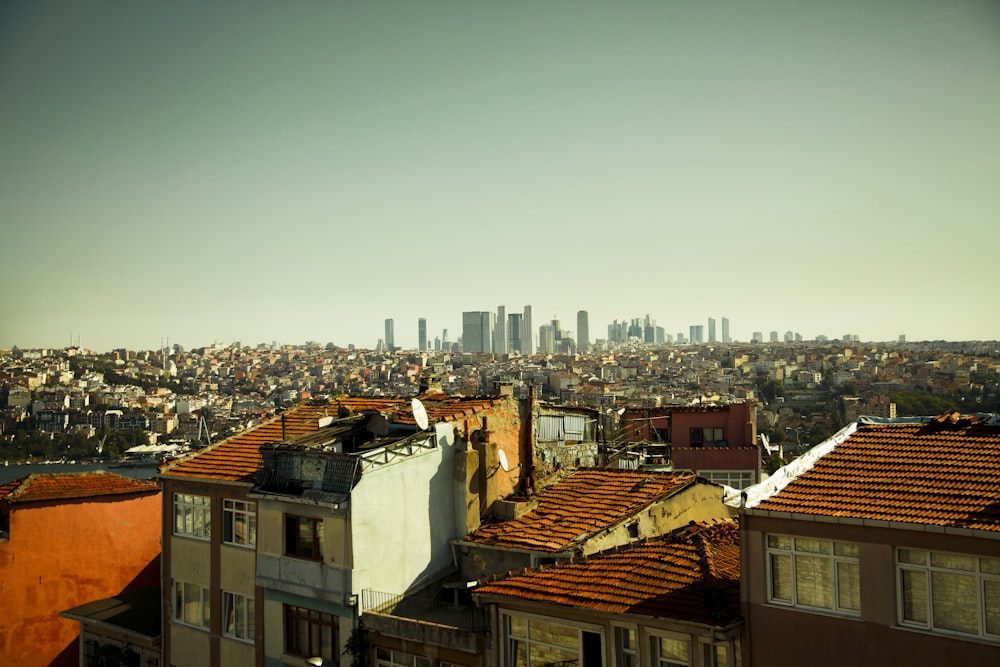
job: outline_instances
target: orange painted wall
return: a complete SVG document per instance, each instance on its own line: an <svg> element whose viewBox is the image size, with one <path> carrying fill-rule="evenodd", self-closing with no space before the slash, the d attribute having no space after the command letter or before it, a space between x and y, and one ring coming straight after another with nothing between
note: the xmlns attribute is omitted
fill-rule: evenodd
<svg viewBox="0 0 1000 667"><path fill-rule="evenodd" d="M0 542L0 666L65 665L71 667L78 665L79 623L59 616L59 612L78 605L129 591L159 585L161 494L157 493L140 496L108 497L19 507L15 504L10 516L10 538Z"/></svg>

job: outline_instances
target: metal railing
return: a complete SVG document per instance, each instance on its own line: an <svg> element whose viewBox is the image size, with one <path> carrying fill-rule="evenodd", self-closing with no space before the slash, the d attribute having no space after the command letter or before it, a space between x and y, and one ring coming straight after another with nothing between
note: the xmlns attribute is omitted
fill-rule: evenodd
<svg viewBox="0 0 1000 667"><path fill-rule="evenodd" d="M490 620L488 610L465 604L450 603L419 596L398 595L365 589L361 595L362 613L374 613L427 622L473 632L483 632L489 630Z"/></svg>

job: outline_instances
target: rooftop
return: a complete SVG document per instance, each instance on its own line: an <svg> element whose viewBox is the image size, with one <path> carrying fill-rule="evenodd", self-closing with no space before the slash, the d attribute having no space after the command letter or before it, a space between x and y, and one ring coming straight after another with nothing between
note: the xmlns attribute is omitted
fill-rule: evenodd
<svg viewBox="0 0 1000 667"><path fill-rule="evenodd" d="M571 548L584 538L612 526L643 509L654 501L673 494L701 479L690 473L666 473L617 469L581 469L550 486L541 493L536 507L517 519L494 521L484 524L464 539L469 542L542 552L557 553Z"/></svg>
<svg viewBox="0 0 1000 667"><path fill-rule="evenodd" d="M61 616L78 621L104 624L123 629L155 639L161 635L161 618L160 587L152 588L130 593L125 593L112 597L87 603L62 612Z"/></svg>
<svg viewBox="0 0 1000 667"><path fill-rule="evenodd" d="M934 418L887 420L860 419L853 429L827 443L816 445L823 453L800 471L773 495L747 504L753 509L992 531L1000 531L1000 421L996 415L963 415L948 413Z"/></svg>
<svg viewBox="0 0 1000 667"><path fill-rule="evenodd" d="M6 500L11 504L96 497L160 492L159 485L154 481L133 479L116 474L102 471L75 473L36 473L0 485L0 499Z"/></svg>
<svg viewBox="0 0 1000 667"><path fill-rule="evenodd" d="M488 582L474 589L474 595L500 596L563 606L677 619L724 627L739 618L740 557L738 527L734 520L706 524L692 524L661 537L621 547L588 557L580 557L566 563L530 569Z"/></svg>
<svg viewBox="0 0 1000 667"><path fill-rule="evenodd" d="M160 469L160 476L251 483L261 463L261 447L287 441L320 430L322 419L324 424L340 415L362 414L376 412L386 415L387 422L416 428L410 399L398 398L344 397L323 406L296 406L273 419L221 442L195 452ZM421 397L430 423L454 421L497 405L501 399L493 397L478 397L470 398L440 394L428 394Z"/></svg>

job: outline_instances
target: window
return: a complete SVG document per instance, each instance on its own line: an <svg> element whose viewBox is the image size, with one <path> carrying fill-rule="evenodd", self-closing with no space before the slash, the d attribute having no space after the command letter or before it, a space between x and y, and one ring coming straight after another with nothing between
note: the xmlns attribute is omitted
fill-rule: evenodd
<svg viewBox="0 0 1000 667"><path fill-rule="evenodd" d="M728 644L711 644L703 641L702 645L702 664L706 667L728 667Z"/></svg>
<svg viewBox="0 0 1000 667"><path fill-rule="evenodd" d="M315 560L323 560L323 522L320 518L285 515L285 555Z"/></svg>
<svg viewBox="0 0 1000 667"><path fill-rule="evenodd" d="M430 659L423 657L379 647L376 650L376 663L377 667L430 667ZM442 666L447 663L441 663Z"/></svg>
<svg viewBox="0 0 1000 667"><path fill-rule="evenodd" d="M223 502L223 542L234 545L252 547L256 545L256 520L255 503L226 499Z"/></svg>
<svg viewBox="0 0 1000 667"><path fill-rule="evenodd" d="M285 605L284 609L285 625L285 652L291 654L307 658L320 657L332 661L339 658L339 647L337 639L337 619L332 615L301 607Z"/></svg>
<svg viewBox="0 0 1000 667"><path fill-rule="evenodd" d="M915 549L899 548L897 552L898 602L898 615L902 625L938 631L958 633L995 639L1000 638L1000 559Z"/></svg>
<svg viewBox="0 0 1000 667"><path fill-rule="evenodd" d="M844 542L777 535L767 535L767 551L769 586L768 599L771 603L856 615L860 615L859 557L857 544Z"/></svg>
<svg viewBox="0 0 1000 667"><path fill-rule="evenodd" d="M505 628L507 645L506 664L511 667L518 665L566 665L579 664L580 656L580 631L575 628L539 619L517 616L505 615L506 624Z"/></svg>
<svg viewBox="0 0 1000 667"><path fill-rule="evenodd" d="M753 484L754 473L750 471L708 471L698 470L699 474L711 481L716 483L721 484L737 489L745 489Z"/></svg>
<svg viewBox="0 0 1000 667"><path fill-rule="evenodd" d="M651 646L651 663L653 667L690 667L690 642L686 639L664 636L655 636L650 638Z"/></svg>
<svg viewBox="0 0 1000 667"><path fill-rule="evenodd" d="M209 539L211 535L211 526L210 497L204 496L174 493L174 534L202 539Z"/></svg>
<svg viewBox="0 0 1000 667"><path fill-rule="evenodd" d="M247 597L235 593L223 592L223 614L224 621L223 634L228 637L248 641L253 641L255 637L255 602L253 597Z"/></svg>
<svg viewBox="0 0 1000 667"><path fill-rule="evenodd" d="M174 588L174 621L187 625L205 628L209 627L210 617L210 609L208 595L208 589L197 584L175 581Z"/></svg>
<svg viewBox="0 0 1000 667"><path fill-rule="evenodd" d="M701 446L704 444L715 444L725 440L724 433L724 429L711 427L703 427L699 428L690 428L690 444L692 447Z"/></svg>
<svg viewBox="0 0 1000 667"><path fill-rule="evenodd" d="M634 628L619 627L614 627L615 639L615 667L638 667L639 663L638 657L636 631Z"/></svg>

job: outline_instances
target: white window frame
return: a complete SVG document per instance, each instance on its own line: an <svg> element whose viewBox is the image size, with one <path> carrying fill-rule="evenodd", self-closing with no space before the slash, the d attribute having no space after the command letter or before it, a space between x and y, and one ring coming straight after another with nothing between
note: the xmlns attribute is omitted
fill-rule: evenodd
<svg viewBox="0 0 1000 667"><path fill-rule="evenodd" d="M562 618L536 614L514 612L505 610L500 612L500 619L503 647L502 665L514 665L514 658L511 654L512 641L525 643L528 648L527 653L530 665L531 645L547 646L568 651L575 650L578 659L582 658L583 652L583 632L599 635L601 642L601 654L605 656L607 638L604 626L593 624L570 621ZM576 634L576 645L572 650L568 647L539 640L531 637L531 622L550 624L574 630ZM527 623L527 636L512 635L510 621L515 617Z"/></svg>
<svg viewBox="0 0 1000 667"><path fill-rule="evenodd" d="M233 499L223 499L223 533L222 540L225 544L247 548L256 548L256 502ZM244 527L244 540L240 541L237 534L236 527L241 520Z"/></svg>
<svg viewBox="0 0 1000 667"><path fill-rule="evenodd" d="M236 640L253 643L256 635L255 600L253 596L245 596L234 592L222 591L223 624L222 631L225 637ZM242 624L243 632L239 633L240 623L235 615L243 615ZM230 615L233 615L232 630L230 630Z"/></svg>
<svg viewBox="0 0 1000 667"><path fill-rule="evenodd" d="M714 642L699 640L699 650L701 653L702 667L728 667L731 663L731 657L735 652L735 648L732 641ZM720 661L718 651L719 647L725 649L725 657Z"/></svg>
<svg viewBox="0 0 1000 667"><path fill-rule="evenodd" d="M715 483L724 484L733 488L741 490L753 485L754 481L755 473L749 470L698 470L698 474ZM741 485L732 484L734 478L739 480Z"/></svg>
<svg viewBox="0 0 1000 667"><path fill-rule="evenodd" d="M647 637L649 656L649 666L654 667L693 667L695 658L694 653L694 644L690 635L663 631L649 630ZM677 658L664 657L660 655L660 639L669 639L685 644L687 656L685 662L680 662Z"/></svg>
<svg viewBox="0 0 1000 667"><path fill-rule="evenodd" d="M638 630L635 626L617 625L612 625L612 629L614 645L614 667L639 667L640 663L639 649L640 635ZM623 639L623 633L629 633L631 642L629 646L625 646Z"/></svg>
<svg viewBox="0 0 1000 667"><path fill-rule="evenodd" d="M174 493L173 504L174 526L174 535L204 540L211 540L211 498L207 496L181 493Z"/></svg>
<svg viewBox="0 0 1000 667"><path fill-rule="evenodd" d="M965 637L978 637L990 641L1000 641L1000 628L995 632L989 632L987 626L987 584L1000 588L1000 558L981 556L970 554L904 547L895 548L897 615L899 625L903 627L923 629L937 634ZM933 582L933 572L973 577L976 581L976 607L978 615L978 633L969 633L951 628L942 628L935 625ZM904 572L922 573L924 577L924 621L904 618L906 592L903 582ZM975 570L948 567L934 563L934 555L944 558L951 557L970 558L975 560ZM904 562L900 554L905 551L924 554L924 564ZM994 614L1000 613L1000 609L995 609Z"/></svg>
<svg viewBox="0 0 1000 667"><path fill-rule="evenodd" d="M383 647L376 647L375 654L375 663L376 667L430 667L431 663L430 658Z"/></svg>
<svg viewBox="0 0 1000 667"><path fill-rule="evenodd" d="M857 594L859 609L852 609L843 605L840 597L839 584L839 564L854 565L860 576L860 553L856 556L838 554L837 550L858 552L858 543L783 534L768 533L764 535L766 576L767 584L767 600L771 604L828 614L860 617L861 595L859 579ZM831 607L816 606L803 603L799 599L799 591L796 562L801 557L826 559L829 563L831 582ZM791 599L779 598L774 596L774 571L773 560L776 556L789 557L791 564ZM798 549L796 540L809 540L830 544L827 554ZM791 540L791 548L772 546L772 538Z"/></svg>
<svg viewBox="0 0 1000 667"><path fill-rule="evenodd" d="M194 583L174 580L173 593L173 622L189 627L208 630L211 621L209 588ZM188 619L186 615L188 604L196 603L200 613L200 619Z"/></svg>

